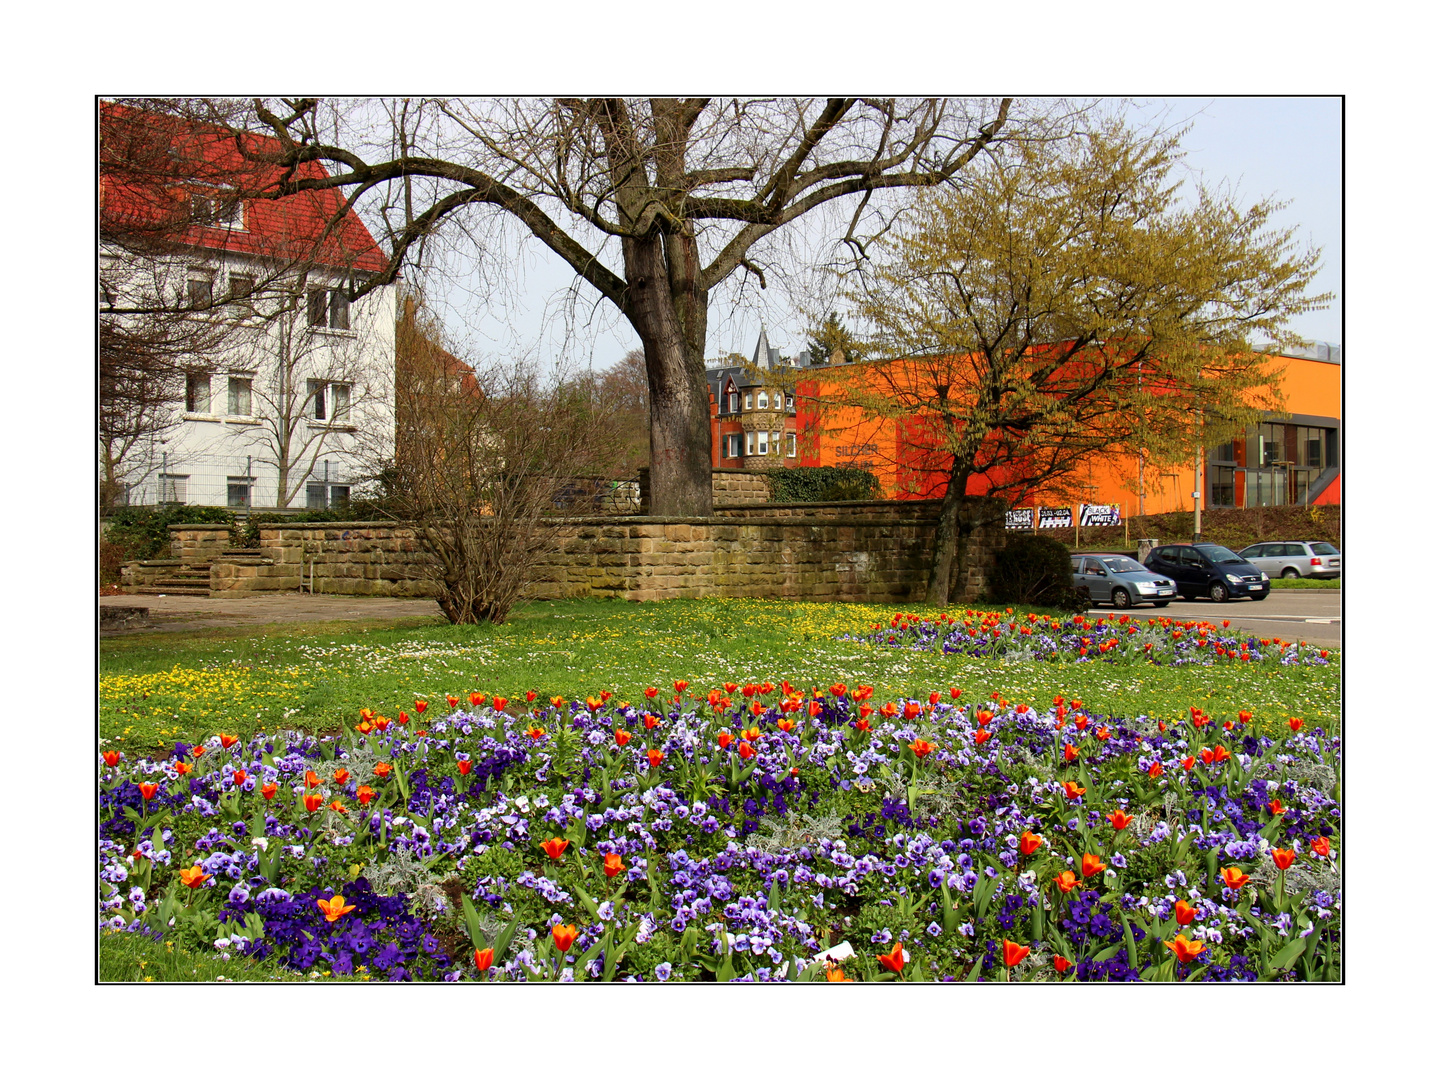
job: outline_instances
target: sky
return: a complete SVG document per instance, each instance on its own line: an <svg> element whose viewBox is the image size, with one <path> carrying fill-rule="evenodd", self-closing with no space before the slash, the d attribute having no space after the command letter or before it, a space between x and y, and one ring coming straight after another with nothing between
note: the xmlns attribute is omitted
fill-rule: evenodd
<svg viewBox="0 0 1440 1080"><path fill-rule="evenodd" d="M1290 204L1272 219L1277 226L1296 227L1296 241L1322 248L1323 265L1311 292L1337 294L1328 308L1303 314L1291 323L1291 329L1308 339L1341 343L1342 187L1342 103L1340 97L1234 97L1169 97L1133 99L1129 108L1137 121L1189 128L1182 140L1184 171L1212 188L1225 187L1245 206L1270 196ZM470 285L461 266L459 281L448 290L446 320L472 362L526 356L543 366L603 370L640 345L636 334L607 301L583 284L574 292L579 303L566 303L576 278L567 265L536 242L529 242L514 269L511 289L503 298ZM772 287L763 294L751 288L740 303L718 288L712 295L706 356L710 359L733 351L751 355L763 322L772 345L791 356L807 346L806 319L782 291ZM806 218L789 228L812 225Z"/></svg>

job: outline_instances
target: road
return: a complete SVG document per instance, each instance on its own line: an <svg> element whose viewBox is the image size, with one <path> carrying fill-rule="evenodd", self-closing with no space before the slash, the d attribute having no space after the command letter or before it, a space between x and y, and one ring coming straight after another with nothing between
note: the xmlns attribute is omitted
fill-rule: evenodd
<svg viewBox="0 0 1440 1080"><path fill-rule="evenodd" d="M1231 620L1231 629L1243 629L1262 637L1278 637L1287 641L1303 641L1337 647L1342 644L1342 590L1273 590L1265 600L1254 601L1246 599L1217 603L1208 599L1175 601L1162 610L1144 604L1131 609L1131 615L1142 618L1161 615L1184 620L1202 619L1218 625L1225 619ZM1091 608L1090 615L1114 614L1115 608Z"/></svg>

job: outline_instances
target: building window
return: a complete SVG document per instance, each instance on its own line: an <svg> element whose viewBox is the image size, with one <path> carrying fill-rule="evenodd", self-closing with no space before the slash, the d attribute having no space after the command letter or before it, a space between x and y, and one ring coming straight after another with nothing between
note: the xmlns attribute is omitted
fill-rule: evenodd
<svg viewBox="0 0 1440 1080"><path fill-rule="evenodd" d="M307 319L309 327L339 330L347 330L351 329L350 316L350 302L347 292L343 289L335 289L311 288L307 295Z"/></svg>
<svg viewBox="0 0 1440 1080"><path fill-rule="evenodd" d="M251 296L255 289L256 279L252 274L232 274L228 277L229 297L230 301L243 300Z"/></svg>
<svg viewBox="0 0 1440 1080"><path fill-rule="evenodd" d="M232 507L251 507L252 478L245 476L227 476L227 506Z"/></svg>
<svg viewBox="0 0 1440 1080"><path fill-rule="evenodd" d="M313 510L317 509L322 510L327 508L326 501L327 485L323 483L306 483L306 507Z"/></svg>
<svg viewBox="0 0 1440 1080"><path fill-rule="evenodd" d="M744 407L746 411L753 409L754 406L753 401L753 392L746 392L744 396Z"/></svg>
<svg viewBox="0 0 1440 1080"><path fill-rule="evenodd" d="M342 289L331 290L330 299L330 329L350 330L350 302L347 292Z"/></svg>
<svg viewBox="0 0 1440 1080"><path fill-rule="evenodd" d="M330 508L335 509L348 508L351 490L349 485L330 485Z"/></svg>
<svg viewBox="0 0 1440 1080"><path fill-rule="evenodd" d="M753 456L756 452L756 436L754 431L749 431L745 433L746 437L746 456Z"/></svg>
<svg viewBox="0 0 1440 1080"><path fill-rule="evenodd" d="M764 389L758 392L757 403L757 408L762 409L767 409L769 406L769 398L767 393Z"/></svg>
<svg viewBox="0 0 1440 1080"><path fill-rule="evenodd" d="M349 423L351 385L342 383L329 383L328 392L330 396L330 409L332 422L339 424Z"/></svg>
<svg viewBox="0 0 1440 1080"><path fill-rule="evenodd" d="M227 411L230 415L239 416L250 416L252 412L251 390L252 386L251 380L247 378L230 377L228 381L228 392Z"/></svg>
<svg viewBox="0 0 1440 1080"><path fill-rule="evenodd" d="M768 454L768 438L769 432L762 430L757 433L758 438L757 453L763 456Z"/></svg>
<svg viewBox="0 0 1440 1080"><path fill-rule="evenodd" d="M160 479L160 502L184 504L187 500L188 494L188 475L168 474L161 474Z"/></svg>
<svg viewBox="0 0 1440 1080"><path fill-rule="evenodd" d="M792 458L797 456L797 438L795 433L791 432L786 434L786 456Z"/></svg>
<svg viewBox="0 0 1440 1080"><path fill-rule="evenodd" d="M322 421L327 418L325 393L326 384L323 380L307 380L307 395L312 402L311 415L313 419Z"/></svg>
<svg viewBox="0 0 1440 1080"><path fill-rule="evenodd" d="M785 396L785 409L790 412L795 412L795 399L793 395L787 393Z"/></svg>
<svg viewBox="0 0 1440 1080"><path fill-rule="evenodd" d="M329 382L322 380L307 380L307 393L312 401L311 417L315 420L340 424L347 423L349 419L351 392L351 384Z"/></svg>
<svg viewBox="0 0 1440 1080"><path fill-rule="evenodd" d="M310 289L307 296L308 325L312 327L325 327L328 322L328 305L326 289Z"/></svg>
<svg viewBox="0 0 1440 1080"><path fill-rule="evenodd" d="M728 458L739 458L741 455L741 437L739 433L729 434L724 437L724 456Z"/></svg>
<svg viewBox="0 0 1440 1080"><path fill-rule="evenodd" d="M728 393L728 411L734 413L739 411L739 396L736 391L732 390Z"/></svg>
<svg viewBox="0 0 1440 1080"><path fill-rule="evenodd" d="M1227 507L1235 505L1234 468L1226 466L1212 469L1212 476L1210 502L1212 506Z"/></svg>
<svg viewBox="0 0 1440 1080"><path fill-rule="evenodd" d="M210 307L213 300L213 280L207 277L193 277L187 280L187 297L190 307L197 309L205 309Z"/></svg>
<svg viewBox="0 0 1440 1080"><path fill-rule="evenodd" d="M191 197L191 215L195 224L224 228L243 229L243 204L233 191L223 189L207 194L194 193Z"/></svg>
<svg viewBox="0 0 1440 1080"><path fill-rule="evenodd" d="M211 376L207 373L192 373L186 374L186 392L185 407L187 412L192 413L208 414L211 410Z"/></svg>

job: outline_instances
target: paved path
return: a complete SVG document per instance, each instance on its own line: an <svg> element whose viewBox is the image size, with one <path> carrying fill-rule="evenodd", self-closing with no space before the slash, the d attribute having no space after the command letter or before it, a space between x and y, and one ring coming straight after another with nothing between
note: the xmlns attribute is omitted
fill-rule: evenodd
<svg viewBox="0 0 1440 1080"><path fill-rule="evenodd" d="M1240 600L1218 603L1208 599L1191 601L1177 600L1161 611L1145 604L1131 609L1131 614L1141 618L1162 615L1182 619L1202 619L1218 625L1224 620L1230 620L1232 629L1243 629L1262 637L1278 637L1287 641L1302 640L1327 646L1342 645L1342 590L1274 590L1262 601ZM1112 614L1115 609L1107 606L1092 609L1090 614Z"/></svg>
<svg viewBox="0 0 1440 1080"><path fill-rule="evenodd" d="M257 596L218 597L129 595L98 598L100 606L136 606L149 608L149 625L132 629L102 632L102 636L167 631L188 631L300 622L391 620L431 616L437 622L445 621L434 599L402 599L377 597L306 595L298 592Z"/></svg>

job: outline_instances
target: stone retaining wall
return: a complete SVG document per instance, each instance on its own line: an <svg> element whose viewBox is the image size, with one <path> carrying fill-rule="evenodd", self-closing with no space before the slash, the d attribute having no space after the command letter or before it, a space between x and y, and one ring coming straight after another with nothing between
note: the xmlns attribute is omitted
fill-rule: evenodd
<svg viewBox="0 0 1440 1080"><path fill-rule="evenodd" d="M770 487L765 477L743 469L717 468L712 470L712 500L715 508L751 505L765 503L770 499ZM650 475L649 467L641 467L638 471L639 498L642 506L649 507Z"/></svg>
<svg viewBox="0 0 1440 1080"><path fill-rule="evenodd" d="M554 548L536 564L525 596L534 600L590 596L645 600L680 597L731 596L910 603L924 596L939 504L935 501L768 505L724 508L708 519L600 516L565 519ZM313 585L315 594L431 596L438 590L425 576L429 560L412 527L380 522L330 522L261 527L260 548L253 556L215 558L210 565L212 592L284 591ZM1003 505L989 499L969 499L965 508L966 520L974 523L963 578L966 599L983 596L996 549L1003 544Z"/></svg>
<svg viewBox="0 0 1440 1080"><path fill-rule="evenodd" d="M169 526L171 557L189 563L204 563L219 555L226 549L232 546L230 525L224 524L185 524Z"/></svg>

